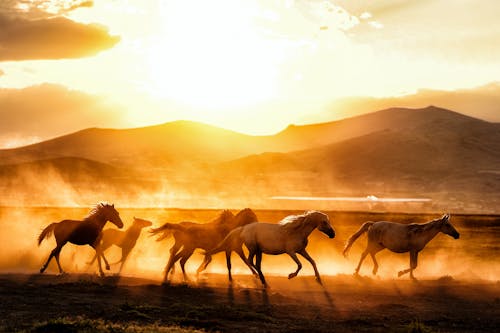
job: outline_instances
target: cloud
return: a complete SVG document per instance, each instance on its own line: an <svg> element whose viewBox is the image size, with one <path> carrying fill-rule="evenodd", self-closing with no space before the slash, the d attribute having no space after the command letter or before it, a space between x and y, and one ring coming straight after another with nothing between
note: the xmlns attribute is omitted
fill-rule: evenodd
<svg viewBox="0 0 500 333"><path fill-rule="evenodd" d="M396 97L377 98L371 97L352 97L339 99L330 104L328 110L311 118L317 121L329 121L358 115L392 107L401 107L420 108L433 105L449 109L476 118L482 119L491 122L500 122L500 82L494 82L486 85L468 89L460 89L452 91L436 90L424 89L412 94ZM303 117L304 122L312 122L307 119Z"/></svg>
<svg viewBox="0 0 500 333"><path fill-rule="evenodd" d="M21 1L5 0L0 6L0 61L38 60L47 59L53 59L76 58L92 56L103 50L113 47L121 38L110 35L105 27L95 24L85 24L73 21L63 15L80 8L93 6L93 1L60 1L56 0L48 1L43 0Z"/></svg>
<svg viewBox="0 0 500 333"><path fill-rule="evenodd" d="M116 107L110 104L104 98L69 89L59 85L44 84L20 89L0 89L0 140L0 148L44 140L52 137L69 133L90 127L119 127L125 125L122 115Z"/></svg>
<svg viewBox="0 0 500 333"><path fill-rule="evenodd" d="M107 30L101 26L94 24L83 24L75 22L63 17L31 20L19 18L12 19L5 17L0 17L0 61L24 60L78 58L95 55L100 51L111 48L120 40L119 37L109 35Z"/></svg>

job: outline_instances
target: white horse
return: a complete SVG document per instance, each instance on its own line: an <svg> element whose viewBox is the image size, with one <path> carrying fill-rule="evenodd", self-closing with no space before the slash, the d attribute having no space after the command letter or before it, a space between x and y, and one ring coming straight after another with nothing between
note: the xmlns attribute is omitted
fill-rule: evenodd
<svg viewBox="0 0 500 333"><path fill-rule="evenodd" d="M237 228L230 232L220 244L215 248L205 253L208 255L223 251L235 251L242 254L242 247L243 243L249 249L249 255L246 263L252 265L256 270L263 285L266 286L266 282L261 270L262 253L276 255L286 253L297 263L297 270L289 274L288 278L290 279L296 276L301 269L302 265L297 256L297 252L312 264L317 282L321 284L321 279L315 263L305 249L308 243L308 237L312 231L316 228L331 238L335 238L335 232L329 221L328 215L318 211L310 211L300 215L291 215L282 220L279 224L265 223L253 223ZM255 265L253 258L256 257Z"/></svg>
<svg viewBox="0 0 500 333"><path fill-rule="evenodd" d="M417 266L417 262L418 254L426 245L430 241L440 232L451 236L457 240L460 235L449 221L451 215L445 214L440 218L421 224L404 224L384 221L364 223L360 229L348 239L343 251L344 256L347 256L349 250L357 238L367 231L368 237L367 247L362 254L358 265L355 271L357 275L365 257L370 254L374 264L372 273L375 275L378 269L378 264L374 255L385 248L397 253L410 252L410 268L403 270L398 273L399 277L409 272L412 279L416 279L413 275L413 271Z"/></svg>

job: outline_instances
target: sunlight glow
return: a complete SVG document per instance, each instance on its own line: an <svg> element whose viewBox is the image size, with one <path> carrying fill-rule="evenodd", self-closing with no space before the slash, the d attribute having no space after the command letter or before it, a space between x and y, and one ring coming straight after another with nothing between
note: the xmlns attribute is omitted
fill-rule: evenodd
<svg viewBox="0 0 500 333"><path fill-rule="evenodd" d="M243 3L224 0L216 5L212 2L196 2L196 10L192 1L168 3L161 7L161 13L164 23L157 35L152 37L146 55L149 79L147 88L153 95L161 98L177 100L190 106L211 109L246 106L261 102L273 96L278 67L281 60L280 50L274 46L271 41L262 38L254 24L255 16L258 12L257 4L250 2ZM220 8L227 8L223 12Z"/></svg>

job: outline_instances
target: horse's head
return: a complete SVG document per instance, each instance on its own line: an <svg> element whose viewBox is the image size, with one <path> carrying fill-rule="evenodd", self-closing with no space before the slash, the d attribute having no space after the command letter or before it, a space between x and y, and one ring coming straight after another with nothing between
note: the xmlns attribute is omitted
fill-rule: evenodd
<svg viewBox="0 0 500 333"><path fill-rule="evenodd" d="M138 228L143 228L147 227L152 226L153 223L150 221L143 219L134 217L133 225Z"/></svg>
<svg viewBox="0 0 500 333"><path fill-rule="evenodd" d="M121 219L117 210L115 209L114 204L103 204L101 209L103 214L107 221L109 221L116 225L119 229L123 228L123 223Z"/></svg>
<svg viewBox="0 0 500 333"><path fill-rule="evenodd" d="M453 225L449 222L450 216L449 214L442 215L440 227L441 225L440 231L454 238L455 239L459 239L460 235Z"/></svg>
<svg viewBox="0 0 500 333"><path fill-rule="evenodd" d="M245 208L236 214L235 219L235 227L246 225L251 223L258 222L258 219L256 215L253 210L249 208Z"/></svg>
<svg viewBox="0 0 500 333"><path fill-rule="evenodd" d="M317 229L325 234L330 238L334 238L335 236L335 232L333 228L330 223L328 215L324 213L317 211L308 211L310 212L306 212L305 216L306 220L305 219L306 223L310 221L310 222L315 224L317 225Z"/></svg>

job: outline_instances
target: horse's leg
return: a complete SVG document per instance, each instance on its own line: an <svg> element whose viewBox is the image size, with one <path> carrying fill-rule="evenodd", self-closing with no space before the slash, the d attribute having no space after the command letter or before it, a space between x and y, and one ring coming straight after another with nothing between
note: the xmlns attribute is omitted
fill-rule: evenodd
<svg viewBox="0 0 500 333"><path fill-rule="evenodd" d="M415 252L410 252L410 278L414 280L416 280L416 279L413 274L413 270L416 269L418 261L418 251L413 251Z"/></svg>
<svg viewBox="0 0 500 333"><path fill-rule="evenodd" d="M183 275L184 281L188 281L189 280L186 274L185 269L185 264L192 254L193 254L194 250L195 249L183 249L180 254L181 260L180 259L180 264Z"/></svg>
<svg viewBox="0 0 500 333"><path fill-rule="evenodd" d="M375 275L376 275L379 267L378 263L375 257L376 253L377 253L383 249L383 247L379 246L375 248L371 248L370 253L370 255L372 259L374 265L373 267L372 274Z"/></svg>
<svg viewBox="0 0 500 333"><path fill-rule="evenodd" d="M57 250L54 256L56 260L57 266L58 264L59 272L60 274L64 274L64 272L60 264L59 258L61 250L62 250L62 245L60 248L59 246L58 252Z"/></svg>
<svg viewBox="0 0 500 333"><path fill-rule="evenodd" d="M302 265L297 256L294 252L290 253L286 253L296 262L297 266L297 270L296 271L291 273L288 275L288 279L294 278L298 273L301 270L302 266Z"/></svg>
<svg viewBox="0 0 500 333"><path fill-rule="evenodd" d="M370 255L372 259L374 265L373 267L372 274L375 275L376 275L379 267L378 263L375 256L376 253L370 252Z"/></svg>
<svg viewBox="0 0 500 333"><path fill-rule="evenodd" d="M131 248L125 248L127 249L122 248L122 256L120 261L121 263L118 274L121 274L121 272L127 259L129 254L130 254L131 250Z"/></svg>
<svg viewBox="0 0 500 333"><path fill-rule="evenodd" d="M101 256L104 261L106 270L110 270L110 265L106 258L102 249L101 248L100 254L101 252Z"/></svg>
<svg viewBox="0 0 500 333"><path fill-rule="evenodd" d="M55 254L55 251L59 248L57 247L53 249L50 254L47 260L42 266L40 269L40 273L44 273L44 272L46 269L50 261Z"/></svg>
<svg viewBox="0 0 500 333"><path fill-rule="evenodd" d="M259 277L262 283L265 287L267 287L267 283L266 282L263 274L261 270L262 255L262 251L258 251L254 254L256 255L255 268L256 268L259 275ZM253 256L252 257L253 259Z"/></svg>
<svg viewBox="0 0 500 333"><path fill-rule="evenodd" d="M240 248L241 249L234 250L240 257L245 263L249 268L251 271L253 275L257 277L258 275L257 271L255 269L252 265L250 261L245 256L242 249Z"/></svg>
<svg viewBox="0 0 500 333"><path fill-rule="evenodd" d="M103 271L102 268L101 261L101 257L104 258L105 262L107 263L107 262L101 250L100 244L100 240L93 245L91 245L94 249L96 251L96 255L98 264L99 273L101 277L103 277L105 276Z"/></svg>
<svg viewBox="0 0 500 333"><path fill-rule="evenodd" d="M232 266L231 261L231 250L227 250L226 253L226 262L228 273L228 278L231 283L232 281L232 277L231 270Z"/></svg>
<svg viewBox="0 0 500 333"><path fill-rule="evenodd" d="M317 283L318 282L321 286L322 284L322 282L315 262L305 249L304 249L299 252L298 253L302 255L305 259L309 261L313 267L315 274Z"/></svg>
<svg viewBox="0 0 500 333"><path fill-rule="evenodd" d="M174 273L174 268L175 262L179 259L174 260L179 251L182 246L175 242L174 244L169 251L170 253L169 259L165 268L165 276L164 281L168 281L168 275L171 270L172 274Z"/></svg>
<svg viewBox="0 0 500 333"><path fill-rule="evenodd" d="M358 275L360 268L362 264L362 263L368 254L369 253L368 248L361 254L361 255L358 265L355 270L355 275Z"/></svg>
<svg viewBox="0 0 500 333"><path fill-rule="evenodd" d="M416 251L410 251L410 268L398 272L398 277L400 277L405 274L410 273L410 277L413 279L415 279L415 278L412 271L417 267L417 262L418 252Z"/></svg>
<svg viewBox="0 0 500 333"><path fill-rule="evenodd" d="M212 260L212 256L210 255L205 255L203 262L202 262L198 268L196 274L198 278L199 273L200 273L206 269L209 264Z"/></svg>
<svg viewBox="0 0 500 333"><path fill-rule="evenodd" d="M57 255L56 260L60 272L60 274L62 270L58 259L59 255L60 252L62 248L66 243L66 242L62 243L57 243L57 245L56 246L51 252L47 260L40 270L40 273L44 273L51 259ZM57 242L57 238L56 241Z"/></svg>

